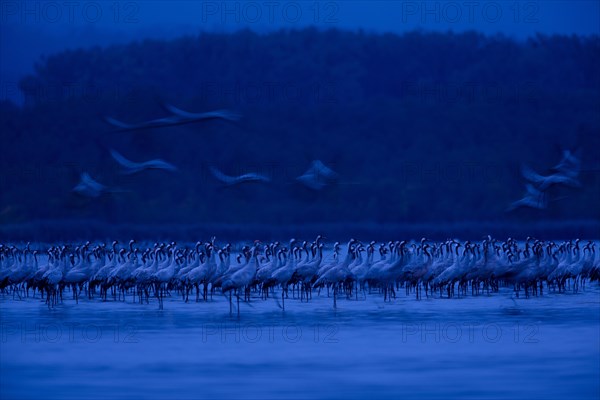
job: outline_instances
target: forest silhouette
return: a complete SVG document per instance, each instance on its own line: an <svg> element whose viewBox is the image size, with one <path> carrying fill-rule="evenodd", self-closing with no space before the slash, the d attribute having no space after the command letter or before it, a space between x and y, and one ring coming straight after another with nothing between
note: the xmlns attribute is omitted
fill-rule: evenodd
<svg viewBox="0 0 600 400"><path fill-rule="evenodd" d="M600 78L600 38L593 37L538 35L523 41L471 32L457 34L414 32L398 35L307 28L260 34L245 30L234 33L204 33L168 41L148 40L127 44L67 51L40 59L34 73L18 83L25 103L21 106L4 100L0 106L1 149L0 223L15 224L41 220L98 221L109 223L156 224L190 224L217 223L270 225L316 223L451 223L459 221L542 221L599 220ZM523 195L525 181L520 172L523 164L544 175L559 161L564 149L571 149L582 158L581 188L554 187L549 190L550 202L545 210L521 209L506 213L507 206ZM225 108L243 116L235 122L217 120L130 132L119 132L103 119L108 116L132 123L168 116L164 103L195 113ZM122 174L110 154L110 148L137 162L160 157L177 167L177 171L146 171L130 175ZM296 180L314 160L320 160L339 174L337 181L319 191L306 188ZM268 176L272 181L224 187L209 173L212 165L232 176L252 171ZM98 198L87 198L72 191L83 171L113 190Z"/></svg>

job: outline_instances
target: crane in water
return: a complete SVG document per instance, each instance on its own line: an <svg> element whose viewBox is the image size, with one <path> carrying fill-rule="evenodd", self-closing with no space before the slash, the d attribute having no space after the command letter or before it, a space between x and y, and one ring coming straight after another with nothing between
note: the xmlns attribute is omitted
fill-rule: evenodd
<svg viewBox="0 0 600 400"><path fill-rule="evenodd" d="M379 245L378 256L374 240L366 246L353 238L348 242L345 255L340 256L337 242L324 256L324 244L320 235L313 243L305 242L301 245L293 238L289 243L289 249L276 242L262 246L258 240L251 246L242 246L235 262L230 262L231 246L218 247L214 239L203 245L200 241L194 248L179 247L174 243L159 243L139 249L131 239L128 248L119 248L117 240L110 248L103 244L55 245L35 248L0 244L0 296L6 293L19 294L24 285L45 297L48 308L56 307L62 299L64 290L71 290L75 302L84 301L77 295L84 289L88 294L88 301L93 301L94 288L101 287L101 301L108 301L107 293L112 290L114 301L132 291L134 302L138 291L141 304L145 293L146 303L150 300L149 291L153 290L161 310L170 291L179 291L184 301L190 287L204 284L204 303L209 303L206 295L209 285L211 293L218 290L227 297L233 313L233 295L237 298L238 312L242 294L244 301L249 302L253 295L266 299L265 292L279 290L285 311L288 290L297 291L301 302L313 296L320 297L320 288L333 289L333 305L337 308L341 293L351 298L352 289L361 287L366 297L374 292L383 293L384 300L390 302L397 298L396 289L405 286L407 297L413 289L418 300L423 287L426 297L450 297L467 295L467 287L471 285L471 295L476 296L483 290L490 294L499 291L501 286L511 286L516 296L524 289L526 297L543 294L543 285L563 293L572 285L574 292L600 279L600 254L597 250L598 242L592 241L570 240L562 242L544 241L529 237L522 243L510 238L505 241L499 241L488 236L481 242L451 240L435 243L422 238L419 242L391 241Z"/></svg>

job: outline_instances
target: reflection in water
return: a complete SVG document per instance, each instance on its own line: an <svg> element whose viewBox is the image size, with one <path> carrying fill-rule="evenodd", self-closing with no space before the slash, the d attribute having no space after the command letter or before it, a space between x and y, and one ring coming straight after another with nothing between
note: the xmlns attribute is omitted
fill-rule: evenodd
<svg viewBox="0 0 600 400"><path fill-rule="evenodd" d="M332 309L332 300L323 292L308 304L290 299L284 314L273 299L242 303L239 317L230 317L227 299L217 296L209 303L184 303L178 298L166 299L164 311L156 311L156 304L145 305L84 299L77 305L69 299L51 311L40 299L13 300L11 295L3 295L1 302L0 398L141 398L304 398L308 397L347 398L451 397L484 398L599 398L600 324L600 289L595 285L578 294L546 294L541 298L513 299L508 288L491 297L484 296L459 299L435 299L419 301L401 296L394 302L385 304L377 294L362 300L340 299L337 310Z"/></svg>

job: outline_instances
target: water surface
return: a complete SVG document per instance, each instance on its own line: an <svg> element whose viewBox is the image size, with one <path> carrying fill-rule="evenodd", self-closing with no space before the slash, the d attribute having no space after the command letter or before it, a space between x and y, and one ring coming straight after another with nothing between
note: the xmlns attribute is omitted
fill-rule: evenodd
<svg viewBox="0 0 600 400"><path fill-rule="evenodd" d="M219 294L207 303L183 302L177 297L165 299L165 310L159 311L155 300L140 305L127 298L126 302L82 299L77 305L66 292L64 303L51 310L38 298L12 300L12 295L2 295L0 302L1 335L0 340L0 399L34 399L179 398L359 398L372 397L397 399L401 396L431 398L563 398L596 399L600 398L600 290L597 285L588 286L578 294L544 293L543 298L516 298L508 287L491 296L416 300L401 290L396 300L386 303L379 294L340 299L336 311L326 292L316 293L309 304L290 298L283 313L277 301L256 299L240 305L240 316L230 316L228 300Z"/></svg>

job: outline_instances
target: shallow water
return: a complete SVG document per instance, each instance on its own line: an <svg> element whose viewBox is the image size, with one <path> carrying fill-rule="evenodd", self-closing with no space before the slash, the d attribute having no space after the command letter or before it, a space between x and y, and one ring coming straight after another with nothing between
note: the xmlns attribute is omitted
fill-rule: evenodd
<svg viewBox="0 0 600 400"><path fill-rule="evenodd" d="M339 299L337 311L332 308L332 300L324 290L307 304L295 299L287 299L285 313L274 299L253 299L250 304L241 303L239 315L230 316L228 300L219 294L207 303L183 303L180 298L165 299L164 310L158 311L156 300L141 306L128 297L126 302L82 300L76 305L67 292L63 303L51 311L40 299L13 300L11 295L2 295L0 302L0 399L23 399L188 398L363 398L367 396L381 398L419 397L426 398L563 398L596 399L600 397L600 287L587 285L585 291L577 294L544 293L543 298L514 298L509 288L491 296L417 300L401 291L397 299L387 304L379 294Z"/></svg>

